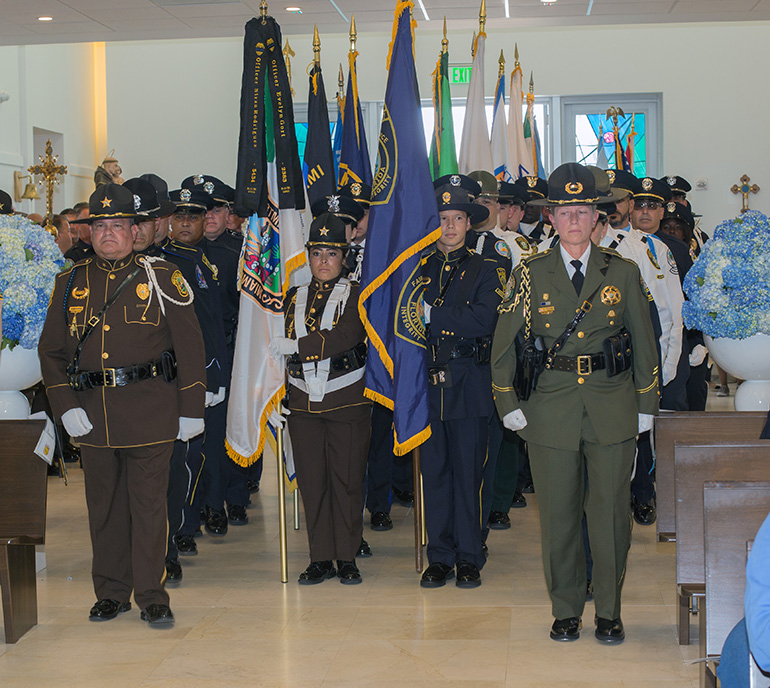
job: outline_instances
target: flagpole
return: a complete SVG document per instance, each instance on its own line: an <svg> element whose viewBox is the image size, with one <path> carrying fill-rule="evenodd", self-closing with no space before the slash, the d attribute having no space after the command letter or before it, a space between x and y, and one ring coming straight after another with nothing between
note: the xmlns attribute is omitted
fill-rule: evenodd
<svg viewBox="0 0 770 688"><path fill-rule="evenodd" d="M285 488L283 458L284 448L283 428L278 426L276 434L276 444L277 466L278 490L279 522L280 557L281 561L281 583L288 583L288 565L287 542Z"/></svg>
<svg viewBox="0 0 770 688"><path fill-rule="evenodd" d="M534 94L534 80L533 73L532 71L529 86L529 91L527 95L528 113L530 120L530 124L532 141L533 163L533 176L539 176L537 153L537 147L536 134L534 124L534 116L533 107L535 99Z"/></svg>
<svg viewBox="0 0 770 688"><path fill-rule="evenodd" d="M418 446L412 451L413 463L414 519L415 547L415 564L417 572L422 572L423 568L423 541L424 521L423 500L421 478L421 467L420 450Z"/></svg>
<svg viewBox="0 0 770 688"><path fill-rule="evenodd" d="M294 522L294 530L297 531L300 529L299 501L299 489L300 488L296 487L293 493L293 500Z"/></svg>

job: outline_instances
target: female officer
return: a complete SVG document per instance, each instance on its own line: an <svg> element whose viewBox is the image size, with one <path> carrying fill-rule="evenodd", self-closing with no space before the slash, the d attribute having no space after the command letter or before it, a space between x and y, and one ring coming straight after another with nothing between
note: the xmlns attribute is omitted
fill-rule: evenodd
<svg viewBox="0 0 770 688"><path fill-rule="evenodd" d="M294 454L296 474L304 506L308 531L311 563L299 578L300 585L316 584L337 575L343 584L361 583L361 576L354 560L362 539L363 481L370 435L370 402L364 397L365 331L358 314L359 285L341 276L346 245L344 221L329 213L324 213L313 221L307 245L312 283L288 290L285 303L285 337L274 338L269 347L270 355L277 360L288 354L289 408L288 426Z"/></svg>

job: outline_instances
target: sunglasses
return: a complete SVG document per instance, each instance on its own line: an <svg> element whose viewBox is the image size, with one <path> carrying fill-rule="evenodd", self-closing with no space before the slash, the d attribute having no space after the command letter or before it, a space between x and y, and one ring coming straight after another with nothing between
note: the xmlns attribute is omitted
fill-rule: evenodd
<svg viewBox="0 0 770 688"><path fill-rule="evenodd" d="M634 208L656 210L662 207L662 203L655 201L641 200L643 201L635 201Z"/></svg>

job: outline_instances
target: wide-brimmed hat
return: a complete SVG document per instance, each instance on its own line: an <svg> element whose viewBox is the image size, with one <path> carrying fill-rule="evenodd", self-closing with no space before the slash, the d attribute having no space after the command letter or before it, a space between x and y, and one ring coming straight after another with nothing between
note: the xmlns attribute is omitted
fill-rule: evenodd
<svg viewBox="0 0 770 688"><path fill-rule="evenodd" d="M155 213L154 217L165 217L170 215L174 212L176 205L170 201L169 197L168 186L165 180L159 176L153 173L147 173L139 176L140 179L143 179L151 183L155 189L157 198L159 205L159 210Z"/></svg>
<svg viewBox="0 0 770 688"><path fill-rule="evenodd" d="M81 223L90 224L103 219L117 219L124 218L133 220L136 216L136 207L140 201L131 190L121 185L112 183L100 184L89 198L89 216L85 218L71 221L71 223Z"/></svg>
<svg viewBox="0 0 770 688"><path fill-rule="evenodd" d="M307 248L326 246L336 248L344 248L348 247L348 242L346 236L346 224L341 218L334 214L326 212L319 215L311 224L309 234L309 238L306 244Z"/></svg>
<svg viewBox="0 0 770 688"><path fill-rule="evenodd" d="M498 183L496 177L490 172L483 170L477 170L469 173L469 178L477 182L481 189L480 194L476 197L485 197L497 200L498 196Z"/></svg>
<svg viewBox="0 0 770 688"><path fill-rule="evenodd" d="M349 196L338 194L334 195L324 196L314 201L311 206L311 211L314 217L318 217L326 213L331 213L345 221L357 223L364 217L365 211L361 204Z"/></svg>
<svg viewBox="0 0 770 688"><path fill-rule="evenodd" d="M612 189L608 173L600 168L592 165L585 166L591 171L594 176L597 192L600 198L600 203L606 203L615 202L621 200L627 196L626 192L621 189Z"/></svg>
<svg viewBox="0 0 770 688"><path fill-rule="evenodd" d="M468 191L460 186L454 186L450 184L439 187L435 191L437 204L439 212L453 210L458 210L466 213L474 226L485 221L489 216L489 210L482 205L473 202L473 198Z"/></svg>
<svg viewBox="0 0 770 688"><path fill-rule="evenodd" d="M522 186L512 183L502 181L498 181L498 202L505 203L515 204L523 206L529 202L530 195Z"/></svg>
<svg viewBox="0 0 770 688"><path fill-rule="evenodd" d="M558 167L550 176L548 182L548 198L531 200L529 205L542 206L591 205L606 201L606 198L601 198L596 189L594 174L586 167L577 163L567 163Z"/></svg>
<svg viewBox="0 0 770 688"><path fill-rule="evenodd" d="M185 188L170 192L169 196L171 201L175 206L175 210L185 209L195 212L207 212L215 207L215 203L212 197L200 187L191 189Z"/></svg>
<svg viewBox="0 0 770 688"><path fill-rule="evenodd" d="M235 195L234 189L216 177L209 175L196 174L184 179L181 184L181 189L201 189L212 197L215 206L228 206L234 203Z"/></svg>
<svg viewBox="0 0 770 688"><path fill-rule="evenodd" d="M157 213L160 209L155 188L149 181L137 177L128 180L124 182L123 187L129 189L134 195L134 206L138 219L153 219L158 216Z"/></svg>
<svg viewBox="0 0 770 688"><path fill-rule="evenodd" d="M468 176L459 174L444 175L434 180L433 185L435 190L446 185L450 185L454 187L460 187L464 189L475 199L481 195L481 187L479 183Z"/></svg>

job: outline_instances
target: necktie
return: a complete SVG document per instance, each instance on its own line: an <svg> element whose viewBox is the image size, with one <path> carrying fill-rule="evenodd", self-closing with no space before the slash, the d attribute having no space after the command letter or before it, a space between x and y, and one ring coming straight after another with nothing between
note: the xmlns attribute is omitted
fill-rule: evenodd
<svg viewBox="0 0 770 688"><path fill-rule="evenodd" d="M575 272L572 277L572 282L575 288L577 294L579 295L584 281L584 276L582 272L582 262L579 260L572 260L571 265L575 267Z"/></svg>

